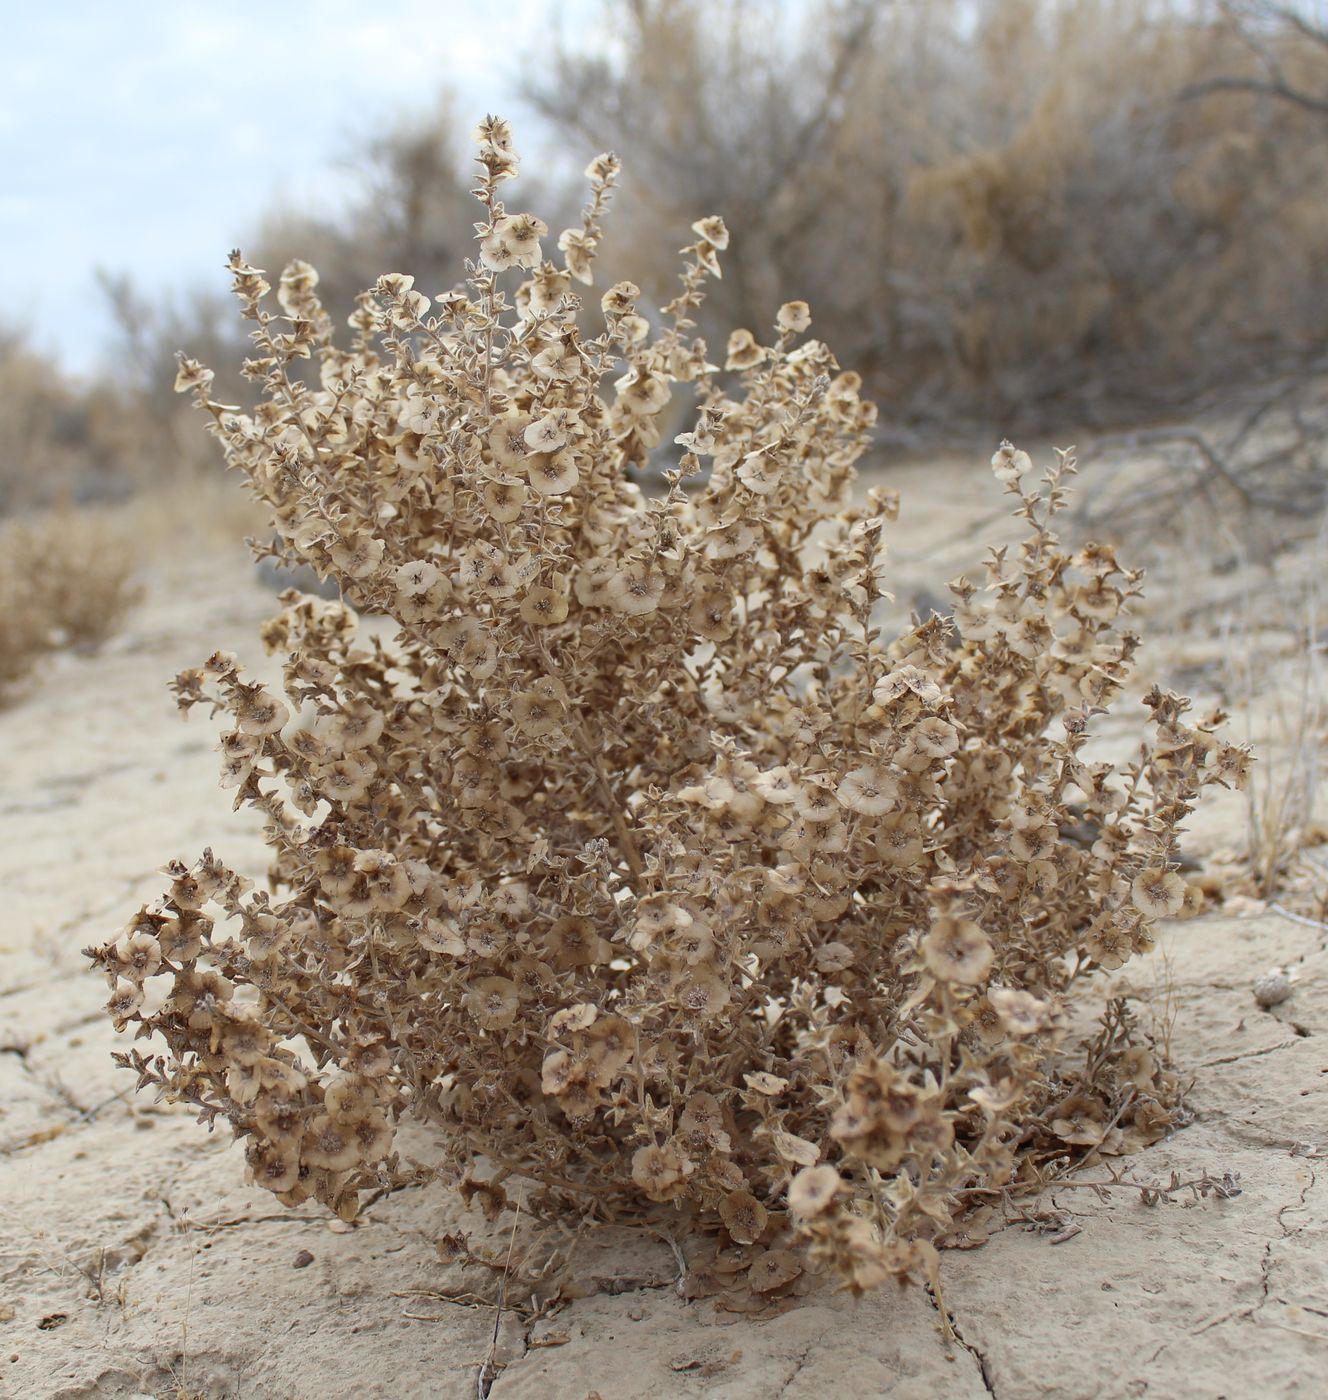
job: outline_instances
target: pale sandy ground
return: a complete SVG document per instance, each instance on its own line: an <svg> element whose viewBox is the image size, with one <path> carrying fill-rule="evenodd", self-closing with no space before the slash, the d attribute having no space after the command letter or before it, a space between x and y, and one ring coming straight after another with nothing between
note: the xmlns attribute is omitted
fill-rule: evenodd
<svg viewBox="0 0 1328 1400"><path fill-rule="evenodd" d="M125 1075L112 1066L102 980L85 973L79 949L110 934L160 885L156 867L213 843L229 863L258 876L265 867L261 841L215 785L214 731L204 717L178 721L164 682L219 644L259 663L256 625L273 603L235 556L150 560L148 597L121 635L97 656L59 658L0 721L0 1396L16 1397L244 1397L248 1400L366 1400L370 1397L473 1397L495 1314L410 1293L450 1283L433 1246L463 1215L440 1187L405 1191L377 1202L357 1229L337 1231L316 1211L285 1212L244 1183L239 1153L180 1113L129 1095ZM663 1246L605 1256L606 1290L526 1327L510 1312L501 1325L495 1400L860 1397L1304 1397L1328 1394L1328 1195L1328 933L1245 900L1230 910L1168 928L1158 957L1116 979L1147 998L1172 979L1173 1058L1195 1078L1192 1125L1126 1164L1139 1181L1239 1173L1239 1196L1147 1206L1131 1191L1053 1190L1041 1205L1081 1229L1066 1240L1013 1220L983 1248L943 1256L943 1285L963 1343L946 1347L928 1297L917 1289L861 1301L815 1294L776 1321L756 1324L677 1297L672 1257ZM977 563L977 547L956 537L1001 503L987 482L944 467L903 473L908 513L896 533L900 601ZM1213 690L1229 647L1218 622L1155 643L1158 661ZM1241 844L1244 808L1229 800L1195 823L1192 852L1209 857ZM1295 969L1295 995L1271 1013L1255 1005L1251 982L1275 964ZM1265 640L1272 677L1294 666L1294 643L1275 631ZM1260 583L1223 576L1230 600ZM1119 748L1129 720L1108 724L1104 741Z"/></svg>

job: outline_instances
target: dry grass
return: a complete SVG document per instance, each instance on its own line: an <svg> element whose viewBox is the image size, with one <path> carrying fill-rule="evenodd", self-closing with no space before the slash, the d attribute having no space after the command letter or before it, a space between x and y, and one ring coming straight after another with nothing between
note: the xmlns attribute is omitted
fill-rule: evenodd
<svg viewBox="0 0 1328 1400"><path fill-rule="evenodd" d="M1321 579L1328 562L1328 541L1321 531L1307 575L1281 587L1272 583L1245 600L1231 647L1231 693L1240 697L1242 711L1264 715L1264 732L1256 736L1264 759L1253 767L1247 791L1249 817L1248 860L1255 891L1269 900L1282 894L1294 875L1306 873L1299 868L1301 852L1321 839L1319 802L1325 758L1325 728L1328 724L1324 685L1324 616ZM1270 658L1269 636L1283 640Z"/></svg>
<svg viewBox="0 0 1328 1400"><path fill-rule="evenodd" d="M66 508L32 518L0 524L0 696L20 683L45 655L62 648L93 646L110 636L138 595L134 577L136 560L123 524L109 513Z"/></svg>

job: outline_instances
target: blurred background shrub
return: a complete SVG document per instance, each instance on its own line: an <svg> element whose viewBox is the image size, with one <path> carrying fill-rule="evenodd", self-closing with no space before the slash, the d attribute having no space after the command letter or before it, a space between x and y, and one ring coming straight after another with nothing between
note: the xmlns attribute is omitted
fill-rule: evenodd
<svg viewBox="0 0 1328 1400"><path fill-rule="evenodd" d="M612 142L636 188L630 213L612 229L623 267L660 270L662 293L685 210L703 204L723 213L733 236L732 270L709 304L715 325L766 325L783 294L806 297L821 332L844 362L861 370L896 426L930 429L965 421L1026 432L1069 420L1114 421L1173 406L1228 378L1270 374L1322 342L1328 318L1328 283L1317 273L1328 250L1328 42L1298 12L1264 4L1202 7L1135 0L1006 0L997 4L830 4L800 11L801 29L771 24L769 6L694 0L633 0L613 8L620 40L611 59L559 55L531 85L541 114L591 148ZM1300 90L1325 101L1297 102L1273 90L1271 63Z"/></svg>
<svg viewBox="0 0 1328 1400"><path fill-rule="evenodd" d="M124 522L105 510L74 510L68 504L18 520L0 521L0 706L15 696L17 686L47 654L65 648L94 648L113 633L140 594L133 574L137 561L130 532Z"/></svg>
<svg viewBox="0 0 1328 1400"><path fill-rule="evenodd" d="M881 453L1056 430L1065 435L1181 414L1232 385L1274 381L1322 357L1327 325L1328 23L1322 5L1246 0L929 0L929 4L859 0L604 0L597 44L545 42L525 58L523 145L617 150L631 191L610 220L600 280L629 276L657 301L670 297L677 251L698 208L724 215L733 237L723 276L702 313L715 353L732 325L763 329L789 295L810 301L816 330L882 405ZM0 335L0 512L28 509L58 496L106 500L151 481L214 470L211 447L171 389L178 347L216 367L238 363L244 333L222 283L169 296L109 271L100 279L118 328L111 369L94 382L72 380L13 331ZM472 245L465 138L478 113L456 111L442 89L433 104L363 137L351 154L360 195L339 209L274 207L244 246L251 261L274 270L297 254L318 266L327 303L340 315L382 270L410 271L429 293L453 284ZM512 203L576 208L580 167L536 192L526 179ZM220 385L231 401L246 401L249 389L237 379Z"/></svg>

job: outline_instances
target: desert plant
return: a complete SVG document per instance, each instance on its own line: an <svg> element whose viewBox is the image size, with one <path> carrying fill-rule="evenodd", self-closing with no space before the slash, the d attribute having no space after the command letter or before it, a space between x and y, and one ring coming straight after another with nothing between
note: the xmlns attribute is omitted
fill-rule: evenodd
<svg viewBox="0 0 1328 1400"><path fill-rule="evenodd" d="M731 1243L723 1269L760 1303L790 1289L810 1259L858 1289L935 1265L934 1244L983 1193L1020 1189L1085 1149L1117 1153L1159 1137L1172 1121L1176 1082L1117 1005L1079 1063L1062 1051L1069 993L1081 980L1150 947L1152 923L1183 908L1176 833L1204 784L1240 782L1248 757L1158 688L1146 695L1156 735L1121 772L1083 757L1093 717L1121 692L1137 642L1120 624L1139 579L1102 546L1066 552L1051 529L1074 461L1062 452L1033 487L1030 457L1005 443L992 462L1028 532L1020 549L990 555L986 587L957 579L954 612L887 639L874 622L892 494L851 495L875 414L791 301L767 341L738 328L716 366L693 319L729 237L718 216L694 223L678 295L653 319L626 281L605 290L594 335L578 322L618 161L596 157L585 214L544 260L545 223L499 197L518 165L504 121L479 127L479 247L462 284L430 301L405 274L386 275L359 301L351 350L338 349L309 265L286 267L272 312L265 273L232 255L233 281L255 345L246 370L265 390L253 415L214 401L209 370L182 358L177 387L193 393L232 464L271 510L281 555L341 584L344 604L287 594L263 641L285 658L281 696L220 652L174 682L180 707L223 711L222 784L264 815L273 862L265 892L212 855L171 862L169 890L90 956L110 979L113 1022L151 1041L118 1057L148 1085L242 1138L252 1178L290 1206L314 1198L350 1219L361 1193L408 1177L392 1146L403 1116L436 1126L436 1169L496 1213L518 1199L525 1218L669 1222ZM661 494L649 498L626 474L659 444L661 417L676 397L696 404ZM390 618L387 634L361 632L356 611Z"/></svg>
<svg viewBox="0 0 1328 1400"><path fill-rule="evenodd" d="M260 259L281 267L297 253L319 267L319 298L332 316L342 319L354 310L356 294L386 266L410 266L420 283L431 286L451 276L465 250L470 208L464 162L455 149L455 130L445 95L431 109L412 115L353 144L342 161L352 195L333 219L282 202L266 211L253 235ZM218 469L215 454L197 429L192 411L172 392L175 352L182 343L219 371L215 392L246 411L254 406L257 389L239 373L245 347L244 330L224 289L190 287L171 294L138 286L127 276L101 270L97 280L114 328L115 388L120 404L131 403L133 412L120 414L155 500L164 480L204 481Z"/></svg>
<svg viewBox="0 0 1328 1400"><path fill-rule="evenodd" d="M138 595L133 554L127 539L102 513L64 508L27 519L10 521L0 527L0 699L47 654L65 647L87 647L103 641L115 630Z"/></svg>
<svg viewBox="0 0 1328 1400"><path fill-rule="evenodd" d="M1247 856L1255 894L1266 900L1287 899L1304 873L1304 852L1322 841L1322 828L1317 822L1324 758L1325 707L1324 703L1321 583L1328 533L1321 531L1314 550L1312 571L1300 588L1272 585L1246 595L1238 609L1232 608L1226 684L1250 718L1262 707L1265 727L1260 746L1266 758L1247 786L1248 833ZM1283 626L1295 641L1293 655L1280 667L1259 651L1256 637L1271 624Z"/></svg>

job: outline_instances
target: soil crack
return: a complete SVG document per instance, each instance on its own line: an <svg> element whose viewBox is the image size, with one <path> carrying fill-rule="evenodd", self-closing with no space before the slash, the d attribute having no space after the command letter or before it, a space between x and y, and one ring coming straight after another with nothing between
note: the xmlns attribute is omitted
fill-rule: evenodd
<svg viewBox="0 0 1328 1400"><path fill-rule="evenodd" d="M1312 1168L1308 1168L1310 1178L1301 1191L1297 1203L1284 1205L1276 1212L1276 1218L1285 1238L1290 1238L1299 1233L1305 1228L1303 1224L1295 1227L1288 1227L1282 1216L1288 1212L1305 1210L1307 1197L1316 1184L1318 1178Z"/></svg>
<svg viewBox="0 0 1328 1400"><path fill-rule="evenodd" d="M804 1368L815 1343L809 1342L796 1357L793 1371L789 1375L781 1384L779 1390L775 1392L775 1400L785 1395L788 1389Z"/></svg>
<svg viewBox="0 0 1328 1400"><path fill-rule="evenodd" d="M977 1368L984 1387L993 1400L997 1400L997 1393L987 1356L977 1345L968 1341L964 1336L953 1313L948 1314L951 1335L971 1357Z"/></svg>
<svg viewBox="0 0 1328 1400"><path fill-rule="evenodd" d="M1196 1068L1203 1069L1221 1066L1274 1053L1278 1051L1296 1045L1298 1037L1282 1041L1274 1045L1255 1050L1218 1058L1200 1063Z"/></svg>

